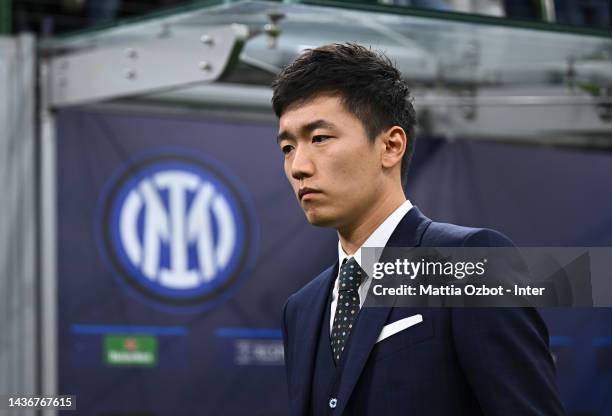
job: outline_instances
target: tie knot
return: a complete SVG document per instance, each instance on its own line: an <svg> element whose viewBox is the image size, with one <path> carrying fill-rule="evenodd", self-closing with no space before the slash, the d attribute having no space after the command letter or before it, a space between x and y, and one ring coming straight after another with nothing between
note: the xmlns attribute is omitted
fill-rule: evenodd
<svg viewBox="0 0 612 416"><path fill-rule="evenodd" d="M339 280L339 291L357 290L362 280L363 276L363 271L353 257L351 258L343 264L340 269Z"/></svg>

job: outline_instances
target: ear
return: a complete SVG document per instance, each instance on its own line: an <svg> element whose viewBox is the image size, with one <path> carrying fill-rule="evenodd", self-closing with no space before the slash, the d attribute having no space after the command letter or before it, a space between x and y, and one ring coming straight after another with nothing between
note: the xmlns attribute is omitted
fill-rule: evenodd
<svg viewBox="0 0 612 416"><path fill-rule="evenodd" d="M402 158L407 148L408 139L405 132L401 126L393 126L381 134L381 142L383 146L381 162L384 168L392 168L397 165L400 168Z"/></svg>

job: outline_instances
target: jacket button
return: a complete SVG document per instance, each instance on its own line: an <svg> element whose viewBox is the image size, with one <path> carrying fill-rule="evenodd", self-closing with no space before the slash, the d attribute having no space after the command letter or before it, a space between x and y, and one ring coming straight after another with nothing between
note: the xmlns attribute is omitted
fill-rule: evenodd
<svg viewBox="0 0 612 416"><path fill-rule="evenodd" d="M329 407L331 408L335 408L337 404L337 399L335 398L331 398L329 401Z"/></svg>

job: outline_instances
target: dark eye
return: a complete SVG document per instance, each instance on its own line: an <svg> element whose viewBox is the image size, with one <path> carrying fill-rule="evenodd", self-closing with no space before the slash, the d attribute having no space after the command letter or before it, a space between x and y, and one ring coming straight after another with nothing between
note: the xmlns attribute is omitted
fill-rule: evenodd
<svg viewBox="0 0 612 416"><path fill-rule="evenodd" d="M287 154L293 149L293 146L291 145L285 145L281 147L281 149L282 153L286 155Z"/></svg>
<svg viewBox="0 0 612 416"><path fill-rule="evenodd" d="M331 137L332 136L320 135L316 135L318 136L313 136L312 141L314 143L319 143Z"/></svg>

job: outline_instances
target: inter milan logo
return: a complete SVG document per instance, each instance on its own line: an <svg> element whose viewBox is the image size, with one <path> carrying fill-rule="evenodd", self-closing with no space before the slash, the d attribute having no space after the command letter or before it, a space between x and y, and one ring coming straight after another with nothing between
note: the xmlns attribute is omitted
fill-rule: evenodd
<svg viewBox="0 0 612 416"><path fill-rule="evenodd" d="M114 184L103 204L101 231L105 251L119 275L128 286L156 301L179 306L192 306L206 303L224 293L244 271L251 241L251 226L244 203L244 196L239 193L237 186L222 174L218 166L185 156L174 157L160 156L131 165Z"/></svg>

